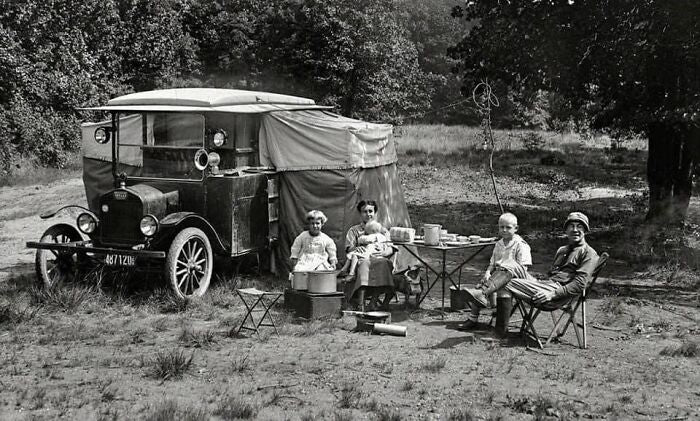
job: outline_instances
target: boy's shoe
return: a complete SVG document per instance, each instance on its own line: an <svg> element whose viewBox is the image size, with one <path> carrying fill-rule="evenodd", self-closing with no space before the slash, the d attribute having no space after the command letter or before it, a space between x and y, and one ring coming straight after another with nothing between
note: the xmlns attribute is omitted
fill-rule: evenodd
<svg viewBox="0 0 700 421"><path fill-rule="evenodd" d="M478 327L478 323L472 320L467 319L464 323L463 323L457 326L456 330L463 331L476 330Z"/></svg>
<svg viewBox="0 0 700 421"><path fill-rule="evenodd" d="M472 300L483 308L489 307L489 300L481 289L467 288L465 290Z"/></svg>

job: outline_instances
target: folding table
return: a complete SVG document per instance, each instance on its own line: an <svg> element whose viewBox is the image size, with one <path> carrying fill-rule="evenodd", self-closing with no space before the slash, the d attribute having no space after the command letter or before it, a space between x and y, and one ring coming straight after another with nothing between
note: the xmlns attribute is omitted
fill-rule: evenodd
<svg viewBox="0 0 700 421"><path fill-rule="evenodd" d="M274 292L262 291L255 288L246 288L244 289L236 289L237 293L247 310L246 314L237 331L238 334L242 329L251 330L255 332L259 337L259 327L264 326L273 327L276 334L279 334L276 328L274 320L269 312L283 294L282 292ZM262 317L257 322L253 315L256 313L263 313ZM245 326L249 318L251 326ZM266 318L269 322L265 322Z"/></svg>
<svg viewBox="0 0 700 421"><path fill-rule="evenodd" d="M428 272L426 274L428 287L416 304L419 306L436 283L440 281L442 285L442 309L445 309L445 281L449 280L452 285L459 290L461 282L461 275L456 284L452 277L457 271L461 271L462 267L470 261L487 247L495 245L496 241L481 242L475 243L460 243L454 242L444 243L442 242L437 245L427 245L421 240L416 240L413 242L394 242L394 244L403 248L417 259L426 267L426 271L432 272L436 277L431 283ZM447 252L457 250L476 250L455 268L448 273L446 263ZM441 251L441 257L437 269L421 257L412 247Z"/></svg>

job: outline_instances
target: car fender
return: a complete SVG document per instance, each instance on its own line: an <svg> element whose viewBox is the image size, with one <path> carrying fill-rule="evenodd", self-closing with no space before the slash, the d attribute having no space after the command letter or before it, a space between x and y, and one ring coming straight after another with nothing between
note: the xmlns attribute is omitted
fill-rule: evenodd
<svg viewBox="0 0 700 421"><path fill-rule="evenodd" d="M185 228L192 227L198 228L204 232L210 240L212 247L216 253L226 253L228 249L210 223L198 214L191 212L176 212L166 216L159 221L159 228L160 232L157 236L156 243L160 245L169 245L172 240L178 232Z"/></svg>
<svg viewBox="0 0 700 421"><path fill-rule="evenodd" d="M60 223L53 225L49 228L59 227L66 230L73 231L73 233L77 235L77 239L78 238L82 239L79 241L84 241L85 237L75 226L65 223ZM41 234L43 238L43 236L48 229ZM69 207L71 206L67 206L65 207Z"/></svg>
<svg viewBox="0 0 700 421"><path fill-rule="evenodd" d="M82 206L78 205L66 205L61 207L41 213L40 216L41 219L47 219L51 218L57 214L61 211L65 209L72 208L77 208L82 209L88 212L92 212L90 210Z"/></svg>

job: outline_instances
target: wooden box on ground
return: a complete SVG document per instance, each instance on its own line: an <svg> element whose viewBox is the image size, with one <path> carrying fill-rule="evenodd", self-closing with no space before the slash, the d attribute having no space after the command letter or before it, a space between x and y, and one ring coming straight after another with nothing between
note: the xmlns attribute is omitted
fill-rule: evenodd
<svg viewBox="0 0 700 421"><path fill-rule="evenodd" d="M295 316L310 319L315 319L325 317L341 317L341 307L344 295L342 292L326 294L314 294L304 291L300 291L292 289L285 289L284 302L285 308L295 311Z"/></svg>

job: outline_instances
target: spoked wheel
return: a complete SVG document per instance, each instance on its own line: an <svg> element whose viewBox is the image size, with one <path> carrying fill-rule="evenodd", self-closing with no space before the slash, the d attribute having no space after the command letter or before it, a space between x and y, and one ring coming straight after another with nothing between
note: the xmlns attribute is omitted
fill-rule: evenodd
<svg viewBox="0 0 700 421"><path fill-rule="evenodd" d="M35 262L35 267L38 281L41 286L49 288L60 284L74 281L78 275L79 263L79 255L71 251L59 251L43 249L38 249L36 253ZM40 242L45 243L54 243L58 244L79 241L83 240L81 236L75 228L67 224L59 224L51 227L42 235Z"/></svg>
<svg viewBox="0 0 700 421"><path fill-rule="evenodd" d="M204 295L208 288L212 274L213 260L213 255L210 241L202 231L196 228L186 228L177 234L169 249L166 260L166 275L176 295L183 299Z"/></svg>

